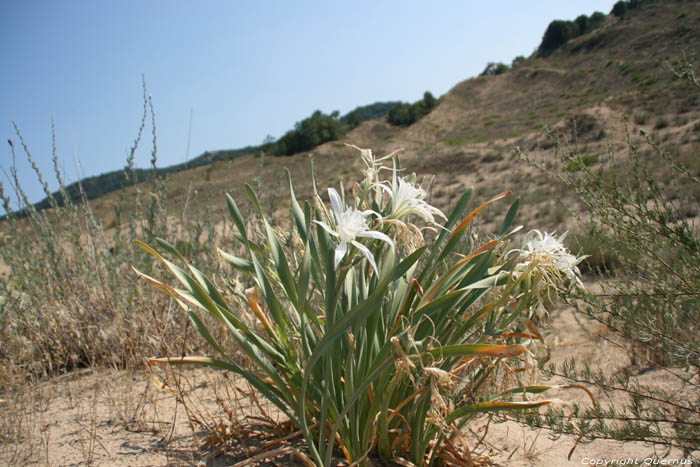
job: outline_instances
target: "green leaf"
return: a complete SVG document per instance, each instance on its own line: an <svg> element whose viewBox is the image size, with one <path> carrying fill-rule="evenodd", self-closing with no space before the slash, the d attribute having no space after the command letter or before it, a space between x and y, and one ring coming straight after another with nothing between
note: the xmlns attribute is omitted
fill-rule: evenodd
<svg viewBox="0 0 700 467"><path fill-rule="evenodd" d="M520 198L517 198L512 204L508 212L507 213L498 236L502 238L506 235L512 224L518 211L519 206L520 202Z"/></svg>
<svg viewBox="0 0 700 467"><path fill-rule="evenodd" d="M267 221L264 222L268 238L268 242L270 246L273 260L281 283L286 293L288 298L297 311L299 307L298 299L294 282L288 263L287 258L276 234Z"/></svg>
<svg viewBox="0 0 700 467"><path fill-rule="evenodd" d="M300 412L305 414L305 403L307 388L314 368L328 350L336 341L340 337L356 322L362 322L373 312L381 308L380 305L387 287L390 282L393 275L394 265L394 255L393 250L388 250L387 257L384 262L380 278L372 294L366 299L340 318L331 328L327 330L323 337L318 343L307 363L304 374L300 399L301 403ZM304 416L302 416L302 429L305 433L308 432L308 426Z"/></svg>
<svg viewBox="0 0 700 467"><path fill-rule="evenodd" d="M250 185L246 184L245 187L247 193L254 207L261 217L265 217L262 209L257 195L253 188Z"/></svg>
<svg viewBox="0 0 700 467"><path fill-rule="evenodd" d="M196 327L198 331L213 348L220 354L225 357L227 356L225 351L211 334L208 329L195 313L190 311L186 313L190 319Z"/></svg>
<svg viewBox="0 0 700 467"><path fill-rule="evenodd" d="M421 247L416 250L410 255L403 260L396 268L392 277L392 281L394 281L401 277L418 261L429 245L424 245L426 246Z"/></svg>
<svg viewBox="0 0 700 467"><path fill-rule="evenodd" d="M222 250L218 249L219 255L227 262L236 269L247 274L254 274L254 268L253 263L248 260L233 255L225 252Z"/></svg>
<svg viewBox="0 0 700 467"><path fill-rule="evenodd" d="M289 170L285 169L285 173L287 178L290 194L292 206L292 212L295 222L303 243L307 243L308 231L306 218L296 198Z"/></svg>
<svg viewBox="0 0 700 467"><path fill-rule="evenodd" d="M226 194L227 204L230 213L233 221L237 228L240 235L240 240L242 240L244 244L248 245L248 240L246 231L245 227L245 223L241 214L233 198L228 194Z"/></svg>
<svg viewBox="0 0 700 467"><path fill-rule="evenodd" d="M445 422L448 424L464 416L487 412L487 413L504 411L507 410L522 410L539 407L551 403L551 401L516 402L493 401L491 402L482 402L460 407L455 410L446 417Z"/></svg>
<svg viewBox="0 0 700 467"><path fill-rule="evenodd" d="M439 347L424 352L423 357L427 358L427 356L437 359L445 357L478 356L500 358L505 358L517 356L527 352L526 348L519 344L507 345L483 344L452 344ZM415 356L411 358L417 359L419 357Z"/></svg>

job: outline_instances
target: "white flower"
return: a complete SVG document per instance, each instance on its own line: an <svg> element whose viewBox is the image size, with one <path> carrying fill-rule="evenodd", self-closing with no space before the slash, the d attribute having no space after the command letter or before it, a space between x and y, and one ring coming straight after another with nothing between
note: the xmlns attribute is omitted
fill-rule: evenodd
<svg viewBox="0 0 700 467"><path fill-rule="evenodd" d="M446 216L437 208L428 204L424 199L427 193L420 186L406 180L405 177L397 177L396 172L395 167L391 188L384 184L378 185L390 194L392 202L392 209L390 215L391 218L400 219L412 214L417 216L428 222L435 224L435 215L447 220Z"/></svg>
<svg viewBox="0 0 700 467"><path fill-rule="evenodd" d="M331 204L335 229L323 222L318 221L314 221L339 240L339 242L335 249L335 267L337 268L340 263L345 256L348 250L348 245L351 244L359 250L367 259L374 270L377 271L377 267L373 256L369 249L357 241L356 238L363 237L378 239L388 243L393 249L393 242L388 236L381 232L369 230L366 218L373 214L378 215L375 211L369 210L363 211L359 211L351 207L344 206L338 193L335 189L329 187L328 192Z"/></svg>
<svg viewBox="0 0 700 467"><path fill-rule="evenodd" d="M580 277L580 272L577 266L585 257L577 257L571 254L564 246L562 242L566 236L566 232L558 239L552 234L541 232L537 230L533 230L526 235L523 246L519 251L524 260L520 266L521 270L532 266L536 272L541 274L547 286L556 286L561 279L573 281L570 283L583 286Z"/></svg>

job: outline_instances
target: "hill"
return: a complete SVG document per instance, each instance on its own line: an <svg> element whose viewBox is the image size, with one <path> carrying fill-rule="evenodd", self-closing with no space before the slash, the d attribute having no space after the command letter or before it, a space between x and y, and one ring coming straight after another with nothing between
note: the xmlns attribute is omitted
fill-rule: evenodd
<svg viewBox="0 0 700 467"><path fill-rule="evenodd" d="M219 161L229 160L246 155L257 155L262 151L273 152L273 142L267 142L256 146L247 146L242 148L208 151L188 161L168 167L151 169L127 168L123 170L117 170L94 176L90 176L66 186L66 194L74 201L79 201L84 197L88 200L92 200L126 187L178 172L212 164ZM353 128L365 121L383 117L388 114L390 110L401 102L391 101L387 102L376 102L372 104L357 107L346 114L337 119L349 128ZM51 200L47 197L33 205L38 210L49 209L52 205ZM60 207L64 204L63 196L59 190L51 194Z"/></svg>
<svg viewBox="0 0 700 467"><path fill-rule="evenodd" d="M325 183L350 182L361 171L359 158L345 143L371 148L380 155L401 148L403 167L420 175L438 175L430 193L435 204L447 209L454 193L475 185L484 197L508 187L524 197L531 214L543 227L558 228L568 217L565 194L542 173L518 161L513 151L514 146L549 159L557 148L553 138L569 142L592 163L604 152L610 143L625 144L625 126L635 135L640 128L653 133L664 147L697 172L700 166L693 156L698 150L698 94L689 91L689 85L675 78L668 67L676 59L693 52L692 45L700 43L700 10L698 2L640 1L622 17L596 14L595 29L575 35L547 53L536 52L527 58L517 57L512 67L493 67L498 73L486 73L459 83L437 101L435 109L408 127L391 126L384 116L398 103L388 102L359 107L338 119L349 127L341 139L319 145L313 151L320 180ZM297 179L306 180L308 163L298 155L288 158L261 156L262 145L232 150L209 151L186 163L157 170L136 170L130 176L130 182L147 182L155 175L169 175L169 201L173 207L185 206L188 195L194 193L212 209L223 210L222 194L251 180L275 194L285 166ZM115 171L82 181L87 198L96 200L95 208L108 226L112 223L116 194L102 195L123 185L124 171ZM78 196L76 185L67 188L71 196ZM47 199L37 206L48 207ZM300 190L309 190L308 181Z"/></svg>
<svg viewBox="0 0 700 467"><path fill-rule="evenodd" d="M337 141L322 144L313 150L319 181L324 183L349 182L359 174L361 164L354 149L346 147L345 143L371 148L380 155L401 148L404 167L421 175L437 175L431 194L436 205L445 208L452 202L453 194L474 185L484 197L509 187L524 198L531 215L542 227L557 228L570 216L557 198L567 198L546 176L523 163L513 153L514 146L549 159L557 148L552 136L571 143L591 161L605 153L609 144L620 147L626 143L625 126L634 134L643 129L653 134L663 146L698 173L700 166L695 157L699 146L700 115L697 92L689 92L689 85L675 78L669 70L675 59L691 53L693 45L700 43L700 10L698 2L644 2L621 19L608 14L596 29L571 39L545 57L535 53L504 73L471 78L459 83L440 99L436 108L422 119L407 127L392 126L383 118L364 121ZM288 167L296 179L307 180L308 161L301 157L261 159L249 155L171 174L171 200L182 205L188 186L198 190L212 209L223 209L222 194L251 180L275 193L281 179L283 167ZM105 198L100 204L106 206L110 202ZM309 189L308 183L299 190Z"/></svg>
<svg viewBox="0 0 700 467"><path fill-rule="evenodd" d="M666 85L673 79L667 68L668 61L693 51L692 44L700 43L698 2L656 1L634 1L623 18L597 13L590 18L593 29L585 33L585 28L570 39L557 39L564 44L542 53L553 25L564 24L574 25L581 21L552 21L537 52L527 59L518 56L511 67L492 67L497 73L486 73L459 83L438 101L438 106L425 118L403 129L388 124L384 118L399 102L381 102L359 107L338 119L350 130L339 142L322 144L314 150L314 154L345 158L351 155L340 143L346 142L372 148L379 152L402 148L413 169L423 173L446 172L448 187L478 184L487 177L494 183L493 173L503 174L514 144L528 150L552 148L543 129L547 126L574 137L582 152L598 150L604 147L607 135L617 127L623 114L641 128L658 130L667 145L677 144L678 153L687 154L697 147L691 134L696 130L690 122L697 118L698 95L687 93L687 84ZM201 168L243 157L242 164L254 164L253 157L268 147L261 145L234 149L208 151L190 161L157 170L135 169L126 178L123 169L84 179L81 183L86 199L93 200L113 192L124 186L150 181L153 176L177 176L178 183L193 182L193 188L209 186L216 192L217 178L214 169ZM81 198L78 182L65 188L74 201ZM50 207L49 199L45 199L34 205L39 209ZM547 195L538 192L529 194L537 200ZM61 196L58 192L53 195L61 205ZM447 196L440 190L438 198Z"/></svg>

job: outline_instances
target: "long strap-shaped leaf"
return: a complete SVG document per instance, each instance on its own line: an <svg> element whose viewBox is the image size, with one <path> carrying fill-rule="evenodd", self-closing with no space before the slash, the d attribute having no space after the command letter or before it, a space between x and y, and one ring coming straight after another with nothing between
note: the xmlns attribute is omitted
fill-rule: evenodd
<svg viewBox="0 0 700 467"><path fill-rule="evenodd" d="M372 374L370 374L356 390L348 400L342 410L338 415L336 420L329 434L329 438L324 461L324 465L330 465L336 434L342 421L349 411L360 397L365 394L370 385L381 373L384 370L393 363L393 359L387 359L380 364Z"/></svg>
<svg viewBox="0 0 700 467"><path fill-rule="evenodd" d="M482 402L460 407L456 409L445 418L445 422L449 424L454 421L467 415L485 412L492 412L508 410L523 410L538 407L549 404L553 401L545 400L543 401L509 402L505 401Z"/></svg>
<svg viewBox="0 0 700 467"><path fill-rule="evenodd" d="M305 415L305 402L307 389L313 369L333 343L355 323L366 319L372 311L380 309L381 301L393 275L394 265L395 260L393 250L388 250L379 281L372 294L366 299L340 318L332 328L328 329L323 338L319 341L306 366L303 379L300 400L301 427L308 439L313 456L321 463L322 459L311 438ZM326 422L318 421L322 424Z"/></svg>

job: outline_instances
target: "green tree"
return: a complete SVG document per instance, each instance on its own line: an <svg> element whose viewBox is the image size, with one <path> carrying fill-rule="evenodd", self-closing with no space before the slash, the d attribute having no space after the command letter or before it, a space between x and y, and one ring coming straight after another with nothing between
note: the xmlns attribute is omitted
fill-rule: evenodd
<svg viewBox="0 0 700 467"><path fill-rule="evenodd" d="M325 142L335 140L343 136L345 129L344 124L337 118L340 112L336 111L329 115L325 115L319 109L309 117L295 124L295 128L287 132L277 143L277 155L290 155L311 149Z"/></svg>
<svg viewBox="0 0 700 467"><path fill-rule="evenodd" d="M624 0L620 0L616 3L615 3L612 9L611 13L622 20L624 19L627 13L628 8L628 4Z"/></svg>
<svg viewBox="0 0 700 467"><path fill-rule="evenodd" d="M585 14L577 17L574 21L578 29L578 34L576 35L580 35L584 34L589 31L589 18Z"/></svg>
<svg viewBox="0 0 700 467"><path fill-rule="evenodd" d="M489 62L484 70L479 76L485 76L498 75L504 73L509 70L508 65L498 62L499 63L493 62Z"/></svg>
<svg viewBox="0 0 700 467"><path fill-rule="evenodd" d="M577 36L577 28L576 24L570 21L560 20L554 20L549 25L543 37L539 50L540 56L546 56L550 54L555 50L560 47L573 37Z"/></svg>
<svg viewBox="0 0 700 467"><path fill-rule="evenodd" d="M423 101L425 104L426 109L429 111L433 109L436 106L437 102L436 98L429 91L425 91L423 98Z"/></svg>
<svg viewBox="0 0 700 467"><path fill-rule="evenodd" d="M601 26L607 16L603 12L595 11L590 17L588 21L588 30L591 31L596 29Z"/></svg>
<svg viewBox="0 0 700 467"><path fill-rule="evenodd" d="M400 103L391 108L387 116L388 122L394 125L401 126L408 126L415 122L432 111L438 104L438 100L428 90L424 94L422 99L412 104Z"/></svg>
<svg viewBox="0 0 700 467"><path fill-rule="evenodd" d="M393 107L389 112L387 116L389 123L400 126L407 126L412 123L411 118L411 114L410 105L405 103L400 103Z"/></svg>

